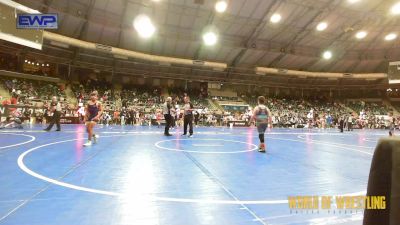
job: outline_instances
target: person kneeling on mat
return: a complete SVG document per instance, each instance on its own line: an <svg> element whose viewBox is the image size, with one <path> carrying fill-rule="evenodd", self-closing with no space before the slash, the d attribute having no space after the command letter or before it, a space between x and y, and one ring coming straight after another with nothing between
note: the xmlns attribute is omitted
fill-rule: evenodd
<svg viewBox="0 0 400 225"><path fill-rule="evenodd" d="M253 115L251 119L251 121L255 121L259 135L260 144L259 148L259 152L265 152L266 146L265 148L265 144L264 135L269 123L270 125L271 123L271 113L268 107L265 106L265 97L263 96L259 96L258 99L258 105L254 108Z"/></svg>

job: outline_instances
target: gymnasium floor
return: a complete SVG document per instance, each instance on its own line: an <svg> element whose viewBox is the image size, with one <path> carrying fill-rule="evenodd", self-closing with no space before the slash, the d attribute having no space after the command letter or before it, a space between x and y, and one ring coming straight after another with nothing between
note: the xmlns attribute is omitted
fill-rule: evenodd
<svg viewBox="0 0 400 225"><path fill-rule="evenodd" d="M151 225L155 224L166 225L211 224L215 225L286 224L306 225L333 224L362 225L362 211L317 211L290 211L287 201L287 196L308 195L326 195L361 194L365 192L374 147L379 137L386 136L386 131L354 131L341 134L336 130L271 129L266 136L268 149L266 154L255 152L258 136L254 128L195 128L195 138L189 139L173 132L174 137L164 137L162 128L153 127L107 126L97 128L100 138L99 143L90 147L82 147L86 137L85 128L81 125L64 125L62 132L43 132L39 126L18 130L1 130L0 135L0 225Z"/></svg>

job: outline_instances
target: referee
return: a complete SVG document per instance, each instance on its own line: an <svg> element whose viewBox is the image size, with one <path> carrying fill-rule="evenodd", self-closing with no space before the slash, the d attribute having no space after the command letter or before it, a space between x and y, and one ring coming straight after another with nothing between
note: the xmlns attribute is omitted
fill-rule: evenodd
<svg viewBox="0 0 400 225"><path fill-rule="evenodd" d="M184 107L184 134L182 135L187 135L187 127L189 124L189 137L193 137L193 112L194 108L192 102L191 104L190 99L187 95L184 99L185 104Z"/></svg>
<svg viewBox="0 0 400 225"><path fill-rule="evenodd" d="M167 136L172 136L169 132L169 130L172 124L171 107L172 107L171 104L172 99L171 97L167 97L166 101L163 106L163 112L166 123L165 128L164 135Z"/></svg>
<svg viewBox="0 0 400 225"><path fill-rule="evenodd" d="M57 127L57 130L55 131L61 131L60 121L61 111L61 104L57 101L57 97L55 96L53 96L50 105L50 112L53 112L53 117L52 115L51 121L49 125L46 129L43 130L48 131L50 131L55 123L56 123Z"/></svg>

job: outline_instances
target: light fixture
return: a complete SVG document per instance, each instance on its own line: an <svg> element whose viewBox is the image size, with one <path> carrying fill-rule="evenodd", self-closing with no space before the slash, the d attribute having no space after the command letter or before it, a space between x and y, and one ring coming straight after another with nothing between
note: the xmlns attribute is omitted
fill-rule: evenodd
<svg viewBox="0 0 400 225"><path fill-rule="evenodd" d="M395 4L391 7L391 13L395 15L400 15L400 2L399 2Z"/></svg>
<svg viewBox="0 0 400 225"><path fill-rule="evenodd" d="M270 19L270 20L272 23L276 23L280 22L281 18L282 18L280 14L276 13L272 15Z"/></svg>
<svg viewBox="0 0 400 225"><path fill-rule="evenodd" d="M326 22L321 22L317 25L316 29L319 31L322 31L326 29L328 25Z"/></svg>
<svg viewBox="0 0 400 225"><path fill-rule="evenodd" d="M328 60L332 58L332 52L330 51L325 51L322 56L323 56L324 59Z"/></svg>
<svg viewBox="0 0 400 225"><path fill-rule="evenodd" d="M29 61L27 60L25 60L25 63Z"/></svg>
<svg viewBox="0 0 400 225"><path fill-rule="evenodd" d="M133 24L135 29L138 33L140 37L145 38L150 38L154 34L156 29L151 20L148 16L144 15L139 15L134 19L134 23Z"/></svg>
<svg viewBox="0 0 400 225"><path fill-rule="evenodd" d="M215 6L215 10L219 13L222 13L226 11L227 7L227 2L223 0L216 2Z"/></svg>
<svg viewBox="0 0 400 225"><path fill-rule="evenodd" d="M47 67L49 67L49 64L47 64Z"/></svg>
<svg viewBox="0 0 400 225"><path fill-rule="evenodd" d="M44 64L42 64L42 67L44 67Z"/></svg>
<svg viewBox="0 0 400 225"><path fill-rule="evenodd" d="M395 33L389 33L391 34L387 34L384 39L387 41L389 41L393 40L397 38L397 34Z"/></svg>
<svg viewBox="0 0 400 225"><path fill-rule="evenodd" d="M360 31L356 33L355 37L358 39L362 39L366 37L367 36L367 32L365 31Z"/></svg>
<svg viewBox="0 0 400 225"><path fill-rule="evenodd" d="M205 45L210 46L215 45L218 39L218 37L216 33L212 31L209 31L203 34L203 40L205 44Z"/></svg>
<svg viewBox="0 0 400 225"><path fill-rule="evenodd" d="M35 64L38 66L39 66L39 63Z"/></svg>
<svg viewBox="0 0 400 225"><path fill-rule="evenodd" d="M362 0L348 0L349 3L352 4L360 2Z"/></svg>

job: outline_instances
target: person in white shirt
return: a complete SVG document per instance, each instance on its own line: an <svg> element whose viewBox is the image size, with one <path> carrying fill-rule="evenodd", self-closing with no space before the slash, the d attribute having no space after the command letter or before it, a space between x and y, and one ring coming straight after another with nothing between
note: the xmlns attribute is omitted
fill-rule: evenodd
<svg viewBox="0 0 400 225"><path fill-rule="evenodd" d="M314 112L312 108L307 115L308 123L308 127L310 130L313 126L314 118Z"/></svg>
<svg viewBox="0 0 400 225"><path fill-rule="evenodd" d="M394 135L396 120L394 116L393 117L393 113L389 113L388 119L389 123L389 136L393 136Z"/></svg>
<svg viewBox="0 0 400 225"><path fill-rule="evenodd" d="M347 125L348 131L352 131L353 130L352 126L353 118L351 112L348 117L346 123L347 121Z"/></svg>

